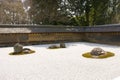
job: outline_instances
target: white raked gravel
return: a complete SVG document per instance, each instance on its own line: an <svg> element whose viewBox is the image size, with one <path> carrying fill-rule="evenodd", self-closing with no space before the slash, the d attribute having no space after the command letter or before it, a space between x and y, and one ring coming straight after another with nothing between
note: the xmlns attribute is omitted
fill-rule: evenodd
<svg viewBox="0 0 120 80"><path fill-rule="evenodd" d="M115 80L120 80L120 77L119 79L115 79L120 76L120 46L116 46L99 44L91 43L80 42L76 42L74 43L67 43L67 48L51 50L46 48L51 44L45 45L40 45L24 46L26 47L36 51L36 53L32 54L16 56L12 56L8 54L11 52L13 52L13 47L6 47L0 48L0 80ZM90 59L82 57L82 55L83 53L91 51L91 50L96 47L100 47L107 51L109 51L115 53L115 56L110 58L102 59Z"/></svg>

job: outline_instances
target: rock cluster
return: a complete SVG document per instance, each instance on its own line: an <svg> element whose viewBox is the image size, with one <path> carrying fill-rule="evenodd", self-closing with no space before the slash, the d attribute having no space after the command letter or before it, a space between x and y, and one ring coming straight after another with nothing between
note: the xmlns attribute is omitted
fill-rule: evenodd
<svg viewBox="0 0 120 80"><path fill-rule="evenodd" d="M23 45L22 45L18 43L17 42L14 46L14 52L15 54L19 53L17 54L22 53L27 53L25 54L30 53L31 49L27 48L23 48Z"/></svg>
<svg viewBox="0 0 120 80"><path fill-rule="evenodd" d="M65 43L60 43L59 47L58 45L51 45L47 48L52 49L62 48L66 48L66 47Z"/></svg>

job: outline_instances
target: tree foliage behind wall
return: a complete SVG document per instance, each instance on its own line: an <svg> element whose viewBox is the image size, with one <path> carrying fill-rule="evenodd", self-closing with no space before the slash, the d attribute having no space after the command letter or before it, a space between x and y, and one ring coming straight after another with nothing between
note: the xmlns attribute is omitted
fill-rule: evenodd
<svg viewBox="0 0 120 80"><path fill-rule="evenodd" d="M66 24L68 19L69 19L67 16L67 14L65 10L63 9L65 8L64 5L61 5L62 1L63 0L34 0L36 1L33 0L32 3L31 8L29 12L31 18L33 22L33 23L42 24L60 24L58 23ZM60 9L61 6L62 9Z"/></svg>
<svg viewBox="0 0 120 80"><path fill-rule="evenodd" d="M67 25L84 26L100 25L109 24L115 24L120 23L120 0L24 0L26 1L22 4L23 3L19 0L0 0L0 24L37 24L41 24L50 25L48 24L57 25Z"/></svg>
<svg viewBox="0 0 120 80"><path fill-rule="evenodd" d="M0 24L25 24L27 20L26 19L26 14L23 8L22 2L19 0L1 0L0 3Z"/></svg>
<svg viewBox="0 0 120 80"><path fill-rule="evenodd" d="M33 19L33 23L42 24L55 24L78 25L82 26L97 25L120 23L120 0L31 0L32 2L31 8L30 11L31 19Z"/></svg>

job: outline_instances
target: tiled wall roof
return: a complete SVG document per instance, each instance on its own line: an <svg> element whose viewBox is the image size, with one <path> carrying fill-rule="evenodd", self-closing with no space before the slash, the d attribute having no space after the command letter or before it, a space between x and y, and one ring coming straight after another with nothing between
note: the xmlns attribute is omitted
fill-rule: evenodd
<svg viewBox="0 0 120 80"><path fill-rule="evenodd" d="M32 33L47 32L120 32L120 25L118 24L116 25L103 25L95 26L87 27L73 26L63 26L49 25L0 25L0 33Z"/></svg>

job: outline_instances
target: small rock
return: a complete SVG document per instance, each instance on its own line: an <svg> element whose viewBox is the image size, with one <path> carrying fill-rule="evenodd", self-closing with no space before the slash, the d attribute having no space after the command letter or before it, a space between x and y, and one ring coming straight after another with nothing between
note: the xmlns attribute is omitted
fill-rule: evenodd
<svg viewBox="0 0 120 80"><path fill-rule="evenodd" d="M66 47L65 43L60 43L60 48L66 48Z"/></svg>
<svg viewBox="0 0 120 80"><path fill-rule="evenodd" d="M27 53L25 54L30 53L31 49L28 48L24 48L23 51L23 53Z"/></svg>
<svg viewBox="0 0 120 80"><path fill-rule="evenodd" d="M22 49L25 50L30 50L32 49L26 48Z"/></svg>

